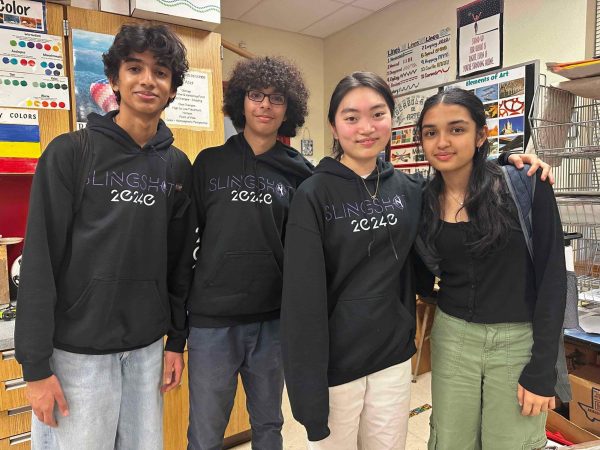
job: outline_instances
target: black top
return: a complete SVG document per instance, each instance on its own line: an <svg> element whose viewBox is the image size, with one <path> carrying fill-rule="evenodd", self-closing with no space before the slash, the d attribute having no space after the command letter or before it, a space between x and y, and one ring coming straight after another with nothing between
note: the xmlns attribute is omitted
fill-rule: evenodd
<svg viewBox="0 0 600 450"><path fill-rule="evenodd" d="M67 134L60 135L51 142L40 157L32 185L19 292L15 336L16 357L23 367L25 381L35 381L52 375L49 362L54 347L81 354L102 354L126 351L146 346L168 334L167 350L183 352L187 335L185 302L190 286L192 257L189 250L194 243L193 218L191 211L191 163L185 154L172 146L173 136L167 126L160 120L155 136L142 148L112 120L117 111L102 116L91 114L88 119L93 158L80 209L73 215L74 195L80 175L75 172L76 152L80 152Z"/></svg>
<svg viewBox="0 0 600 450"><path fill-rule="evenodd" d="M555 368L557 356L557 347L564 316L566 292L566 274L562 227L551 185L538 180L533 202L532 216L535 263L531 259L519 223L516 217L505 247L478 258L469 253L464 244L474 229L469 222L455 223L444 222L435 243L440 258L441 279L438 305L445 313L470 322L490 324L512 322L532 322L534 342L531 359L523 371L518 383L528 390L539 395L553 396L556 379Z"/></svg>
<svg viewBox="0 0 600 450"><path fill-rule="evenodd" d="M197 260L191 292L188 303L190 325L196 327L224 327L279 318L281 300L284 232L290 203L299 184L312 174L313 166L294 149L278 142L266 152L258 156L254 154L242 132L228 139L224 145L206 149L198 155L193 165L194 199L198 225L199 247L194 253Z"/></svg>
<svg viewBox="0 0 600 450"><path fill-rule="evenodd" d="M415 288L411 255L411 247L418 230L423 182L421 176L409 176L394 169L391 164L378 161L377 169L364 180L338 161L327 157L321 161L313 176L301 185L292 203L286 237L283 299L281 320L283 360L287 387L294 417L305 426L310 441L321 440L329 434L328 423L329 406L328 387L343 384L407 360L414 354L415 312Z"/></svg>

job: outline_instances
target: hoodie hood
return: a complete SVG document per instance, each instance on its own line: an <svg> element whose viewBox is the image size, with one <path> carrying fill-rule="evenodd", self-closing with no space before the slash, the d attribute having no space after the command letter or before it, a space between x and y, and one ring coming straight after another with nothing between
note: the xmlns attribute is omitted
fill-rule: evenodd
<svg viewBox="0 0 600 450"><path fill-rule="evenodd" d="M350 180L357 180L361 177L352 170L334 158L328 157L324 157L320 162L316 168L314 173L328 173ZM394 168L391 163L383 161L379 158L377 158L376 167L370 175L366 179L367 181L376 180L378 176L378 170L379 172L379 176L381 180L391 177L394 173Z"/></svg>
<svg viewBox="0 0 600 450"><path fill-rule="evenodd" d="M300 179L304 179L310 176L313 172L314 166L307 160L296 150L278 141L275 144L271 149L259 155L255 155L249 144L241 132L229 138L228 143L233 144L244 152L244 161L248 159L261 162L270 166L276 171L292 175Z"/></svg>
<svg viewBox="0 0 600 450"><path fill-rule="evenodd" d="M120 112L116 110L103 115L91 113L87 116L88 120L88 129L98 132L110 138L118 143L126 152L138 152L141 150L149 149L159 152L168 150L174 141L173 135L162 119L159 121L156 134L146 144L142 149L132 138L126 131L114 122L114 117Z"/></svg>

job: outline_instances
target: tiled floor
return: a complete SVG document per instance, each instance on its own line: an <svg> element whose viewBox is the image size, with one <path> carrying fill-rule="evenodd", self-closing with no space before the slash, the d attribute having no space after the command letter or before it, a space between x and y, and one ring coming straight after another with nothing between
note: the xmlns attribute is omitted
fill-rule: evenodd
<svg viewBox="0 0 600 450"><path fill-rule="evenodd" d="M293 418L287 396L284 391L283 413L285 421L283 429L284 450L306 450L306 434L304 428L297 422ZM432 411L428 410L409 419L409 429L406 446L406 450L426 450L429 433L429 418ZM411 401L411 409L417 408L425 404L431 404L431 391L430 387L431 373L429 372L418 377L417 382L412 384ZM251 450L250 442L236 447L233 450Z"/></svg>

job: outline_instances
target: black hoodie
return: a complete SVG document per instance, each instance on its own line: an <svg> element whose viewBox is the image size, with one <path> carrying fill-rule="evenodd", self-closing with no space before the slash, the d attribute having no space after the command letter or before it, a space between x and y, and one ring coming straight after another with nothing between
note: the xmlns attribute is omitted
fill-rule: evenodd
<svg viewBox="0 0 600 450"><path fill-rule="evenodd" d="M188 304L190 327L223 327L278 318L281 301L284 232L291 200L299 184L311 175L313 166L295 150L279 142L264 154L255 155L241 132L229 139L224 145L204 150L197 157L193 165L194 197L198 219L199 248L196 252L196 264L192 289Z"/></svg>
<svg viewBox="0 0 600 450"><path fill-rule="evenodd" d="M343 384L408 360L414 354L415 308L415 290L411 250L419 225L423 179L419 176L410 176L395 170L391 164L378 160L376 169L364 180L337 160L325 157L317 167L313 176L300 186L292 204L286 233L283 296L281 316L282 346L286 383L294 417L304 425L311 441L320 440L328 436L328 387ZM377 188L378 170L380 180Z"/></svg>
<svg viewBox="0 0 600 450"><path fill-rule="evenodd" d="M46 378L52 374L48 363L54 347L75 353L92 354L114 353L143 347L168 334L167 350L182 352L187 334L185 299L189 290L192 260L189 250L194 240L190 195L191 181L191 163L184 153L172 146L173 135L161 120L156 135L141 149L124 130L113 122L114 112L103 116L92 114L88 117L88 128L93 146L93 160L79 211L73 216L73 195L76 191L74 157L75 148L69 134L60 135L49 144L39 160L32 186L19 293L15 336L16 356L23 367L24 379L30 381Z"/></svg>

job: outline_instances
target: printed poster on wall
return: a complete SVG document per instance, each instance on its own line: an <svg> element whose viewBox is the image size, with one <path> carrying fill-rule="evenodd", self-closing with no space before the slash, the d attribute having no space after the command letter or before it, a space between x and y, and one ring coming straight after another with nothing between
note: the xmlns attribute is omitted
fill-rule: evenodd
<svg viewBox="0 0 600 450"><path fill-rule="evenodd" d="M77 128L84 128L87 122L87 114L94 112L102 115L118 108L118 103L110 85L104 73L104 67L102 59L102 54L107 51L112 44L114 39L113 35L97 33L76 29L72 29L74 65L75 100Z"/></svg>
<svg viewBox="0 0 600 450"><path fill-rule="evenodd" d="M46 0L0 0L0 27L21 30L35 31L41 33L46 33Z"/></svg>
<svg viewBox="0 0 600 450"><path fill-rule="evenodd" d="M0 158L38 158L41 154L39 125L38 118L38 111L34 110L0 108Z"/></svg>
<svg viewBox="0 0 600 450"><path fill-rule="evenodd" d="M417 90L445 83L450 80L450 40L451 32L450 28L445 28L437 32L388 50L387 55L387 81L395 97Z"/></svg>
<svg viewBox="0 0 600 450"><path fill-rule="evenodd" d="M62 109L66 110L70 109L68 79L67 77L60 77L40 75L33 75L25 73L18 73L0 70L0 106L33 108L38 109Z"/></svg>
<svg viewBox="0 0 600 450"><path fill-rule="evenodd" d="M186 74L183 85L178 88L175 100L165 109L165 122L169 127L184 128L188 128L198 130L212 130L211 117L211 112L212 72L209 70L195 69L190 69Z"/></svg>
<svg viewBox="0 0 600 450"><path fill-rule="evenodd" d="M502 34L503 0L477 0L457 9L457 31L458 49L457 72L459 78L472 74L488 71L502 66Z"/></svg>
<svg viewBox="0 0 600 450"><path fill-rule="evenodd" d="M397 168L408 173L425 172L429 169L429 165L425 159L420 147L417 143L415 137L415 126L421 112L424 104L427 99L438 92L438 88L434 88L400 96L395 99L395 107L392 128L392 133L390 154L389 161Z"/></svg>
<svg viewBox="0 0 600 450"><path fill-rule="evenodd" d="M32 74L52 76L65 76L65 71L63 63L62 38L59 36L26 32L0 28L0 70L7 70L15 72L23 72Z"/></svg>
<svg viewBox="0 0 600 450"><path fill-rule="evenodd" d="M514 69L506 70L453 84L444 88L446 89L456 87L471 91L484 103L488 129L488 140L490 144L490 154L495 154L506 151L523 150L526 122L526 117L525 113L526 105L525 93L526 89L525 76L526 76L525 67L523 66Z"/></svg>

